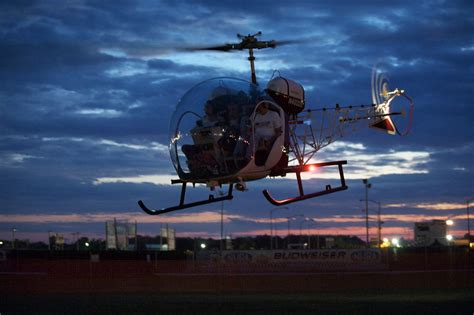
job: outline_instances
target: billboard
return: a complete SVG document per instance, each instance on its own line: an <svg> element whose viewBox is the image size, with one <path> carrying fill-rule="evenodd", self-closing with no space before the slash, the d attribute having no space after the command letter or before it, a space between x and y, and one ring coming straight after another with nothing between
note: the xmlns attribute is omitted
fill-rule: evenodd
<svg viewBox="0 0 474 315"><path fill-rule="evenodd" d="M176 234L175 229L170 229L167 224L166 227L161 227L160 232L160 236L162 240L162 244L164 239L166 239L166 243L161 245L161 250L165 250L172 251L176 250L176 246L175 235Z"/></svg>
<svg viewBox="0 0 474 315"><path fill-rule="evenodd" d="M384 265L381 258L381 251L378 249L325 249L321 250L252 250L210 251L201 251L197 253L197 258L203 268L210 267L219 262L230 269L236 269L246 271L294 271L343 270L350 270L383 269Z"/></svg>
<svg viewBox="0 0 474 315"><path fill-rule="evenodd" d="M118 221L114 219L113 221L106 221L105 227L106 231L106 249L125 250L135 249L135 244L130 244L130 238L134 238L136 241L137 230L137 226L136 222L134 223L124 222Z"/></svg>

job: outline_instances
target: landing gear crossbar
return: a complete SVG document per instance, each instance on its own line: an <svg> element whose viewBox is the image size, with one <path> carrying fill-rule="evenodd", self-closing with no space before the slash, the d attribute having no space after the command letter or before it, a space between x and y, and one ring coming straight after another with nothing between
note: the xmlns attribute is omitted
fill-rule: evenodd
<svg viewBox="0 0 474 315"><path fill-rule="evenodd" d="M348 187L345 182L344 176L343 169L342 165L347 164L346 160L341 161L336 161L320 163L309 164L296 166L291 166L283 170L284 173L296 173L298 188L299 192L299 196L279 200L272 197L267 189L263 190L263 193L267 200L274 205L279 206L320 196L348 189ZM336 166L337 164L339 172L340 178L340 186L336 187L331 187L331 185L326 185L325 190L320 191L312 193L306 194L304 192L301 176L301 173L309 171L312 167L319 168L329 166Z"/></svg>
<svg viewBox="0 0 474 315"><path fill-rule="evenodd" d="M233 199L232 191L233 189L233 184L229 184L229 188L227 194L223 196L217 197L213 195L209 195L208 199L193 202L189 203L185 203L185 198L187 182L179 180L173 180L172 182L173 184L177 183L181 183L182 185L180 198L180 202L178 206L175 206L166 208L162 208L158 210L153 210L146 207L142 200L138 200L138 204L142 210L146 213L150 215L158 215L175 211L197 206L218 202Z"/></svg>

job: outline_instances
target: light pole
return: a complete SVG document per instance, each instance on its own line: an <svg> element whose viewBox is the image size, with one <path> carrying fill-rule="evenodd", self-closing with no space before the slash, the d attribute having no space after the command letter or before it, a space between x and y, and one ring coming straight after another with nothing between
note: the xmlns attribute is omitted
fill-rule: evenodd
<svg viewBox="0 0 474 315"><path fill-rule="evenodd" d="M290 229L290 220L293 220L298 217L304 217L304 215L302 214L297 214L299 215L295 215L287 217L288 222L288 226L287 241L287 248L289 247L289 243Z"/></svg>
<svg viewBox="0 0 474 315"><path fill-rule="evenodd" d="M302 222L300 226L300 234L302 234L301 229L302 229L302 225L306 222L308 222L312 223L316 225L316 220L314 218L306 217ZM311 246L310 239L310 233L308 228L308 248L309 250ZM317 243L319 243L319 239L318 239ZM319 238L319 236L317 237Z"/></svg>
<svg viewBox="0 0 474 315"><path fill-rule="evenodd" d="M369 245L369 222L368 217L369 219L368 210L368 189L371 188L371 183L368 182L368 179L363 179L363 182L365 186L365 200L366 218L366 246L368 249Z"/></svg>
<svg viewBox="0 0 474 315"><path fill-rule="evenodd" d="M470 236L470 215L469 213L470 203L474 198L470 198L466 200L466 206L467 220L467 224L468 234L467 232L468 240L468 248L470 248L470 241L471 243Z"/></svg>
<svg viewBox="0 0 474 315"><path fill-rule="evenodd" d="M378 209L376 213L377 213L378 228L377 243L377 247L380 248L382 238L381 237L381 232L383 221L381 221L381 202L368 199L364 200L362 199L358 201L365 201L374 203L378 205ZM368 216L367 217L368 219Z"/></svg>
<svg viewBox="0 0 474 315"><path fill-rule="evenodd" d="M48 231L48 250L51 250L51 232L53 231L49 230Z"/></svg>
<svg viewBox="0 0 474 315"><path fill-rule="evenodd" d="M73 232L71 233L73 236L73 240L75 240L76 244L76 250L79 251L79 237L78 237L80 233L81 232Z"/></svg>
<svg viewBox="0 0 474 315"><path fill-rule="evenodd" d="M286 206L282 207L280 207L274 208L270 210L270 249L273 250L273 212L280 209L285 209L287 210L290 209Z"/></svg>
<svg viewBox="0 0 474 315"><path fill-rule="evenodd" d="M223 249L223 245L224 239L223 241L224 235L224 202L222 199L221 204L221 217L220 234L220 250L222 253ZM219 191L219 195L222 196L225 194L220 190Z"/></svg>
<svg viewBox="0 0 474 315"><path fill-rule="evenodd" d="M12 229L12 249L15 249L15 232L18 231L14 226Z"/></svg>
<svg viewBox="0 0 474 315"><path fill-rule="evenodd" d="M377 204L378 206L377 216L378 224L378 232L377 247L380 248L381 242L381 231L383 222L381 220L381 202L371 200L367 200L369 201Z"/></svg>

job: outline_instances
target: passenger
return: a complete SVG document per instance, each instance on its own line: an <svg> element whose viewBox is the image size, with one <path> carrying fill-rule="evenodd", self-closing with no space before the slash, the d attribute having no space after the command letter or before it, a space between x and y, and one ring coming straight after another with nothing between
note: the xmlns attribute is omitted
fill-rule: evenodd
<svg viewBox="0 0 474 315"><path fill-rule="evenodd" d="M217 141L215 138L213 129L219 124L219 117L215 110L215 104L211 101L207 101L204 106L204 117L196 122L196 127L191 130L194 144L183 145L182 150L186 157L189 169L194 177L200 178L218 175L220 166L219 160L220 160Z"/></svg>
<svg viewBox="0 0 474 315"><path fill-rule="evenodd" d="M213 127L217 125L219 118L216 112L215 112L213 103L209 101L207 101L205 105L204 110L205 114L201 121L202 125L202 127Z"/></svg>
<svg viewBox="0 0 474 315"><path fill-rule="evenodd" d="M241 124L240 126L241 119L240 115L239 106L235 103L232 102L227 104L227 110L225 111L225 115L224 132L223 137L219 141L219 143L224 152L224 156L230 156L234 155L234 151L236 144L240 137L241 133Z"/></svg>
<svg viewBox="0 0 474 315"><path fill-rule="evenodd" d="M238 128L240 134L240 122L241 114L240 116L239 106L235 103L229 103L227 107L227 119L229 126L237 130Z"/></svg>

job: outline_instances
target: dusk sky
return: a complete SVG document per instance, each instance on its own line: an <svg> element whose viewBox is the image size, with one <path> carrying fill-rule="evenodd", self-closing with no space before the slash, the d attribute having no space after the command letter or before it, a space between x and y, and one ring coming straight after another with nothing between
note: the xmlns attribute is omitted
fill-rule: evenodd
<svg viewBox="0 0 474 315"><path fill-rule="evenodd" d="M209 78L226 76L250 80L247 52L187 52L181 48L211 46L237 42L236 34L263 33L261 40L299 40L293 44L255 52L258 81L264 86L276 68L283 75L305 86L308 108L371 103L371 72L374 64L383 64L388 70L391 86L405 89L415 102L413 128L407 136L391 136L365 128L330 145L319 152L315 161L348 160L345 173L349 190L289 205L288 209L274 210L275 228L282 237L287 233L287 217L300 214L316 220L316 224L303 223L300 218L290 223L293 232L329 234L365 236L364 187L361 179L368 178L372 185L368 198L382 203L383 236L413 238L414 222L453 218L455 223L450 232L460 238L467 232L466 201L474 196L473 164L474 158L473 105L474 95L474 3L470 1L438 1L37 1L1 1L0 11L0 239L11 239L13 226L18 239L47 240L48 231L62 233L71 241L71 232L80 232L82 236L105 238L104 222L115 218L138 223L138 234L156 235L162 223L176 229L177 236L219 237L221 204L217 203L158 216L145 215L136 204L141 199L153 209L178 204L180 187L169 183L177 177L169 157L169 120L181 96L196 84ZM267 187L275 196L286 197L297 194L296 181L289 177L249 182L247 192L235 192L234 200L225 202L225 234L234 236L269 234L271 206L260 192ZM322 169L306 177L305 186L307 190L334 182L334 173ZM188 190L190 200L206 198L209 192L204 186ZM375 203L371 202L370 237L376 237Z"/></svg>

